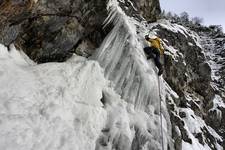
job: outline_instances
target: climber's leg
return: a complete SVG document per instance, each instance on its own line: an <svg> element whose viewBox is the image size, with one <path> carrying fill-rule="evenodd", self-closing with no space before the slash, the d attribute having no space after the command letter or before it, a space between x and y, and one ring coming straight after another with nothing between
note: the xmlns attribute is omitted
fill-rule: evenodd
<svg viewBox="0 0 225 150"><path fill-rule="evenodd" d="M159 70L158 75L161 75L163 73L163 69L162 65L160 61L160 53L159 49L152 47L151 48L151 52L153 53L154 57L155 64Z"/></svg>
<svg viewBox="0 0 225 150"><path fill-rule="evenodd" d="M156 57L154 59L156 65L159 70L158 73L158 75L161 75L163 72L162 63L161 65L160 59L160 55L156 55Z"/></svg>
<svg viewBox="0 0 225 150"><path fill-rule="evenodd" d="M154 57L152 52L152 48L150 47L146 47L145 46L144 51L147 55L147 59L155 58Z"/></svg>

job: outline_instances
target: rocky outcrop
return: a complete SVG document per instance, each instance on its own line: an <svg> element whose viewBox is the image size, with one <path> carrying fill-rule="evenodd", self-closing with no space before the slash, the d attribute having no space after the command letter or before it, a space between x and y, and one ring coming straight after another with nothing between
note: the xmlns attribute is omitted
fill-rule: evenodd
<svg viewBox="0 0 225 150"><path fill-rule="evenodd" d="M175 141L174 146L177 150L181 149L185 142L191 144L195 143L193 139L197 139L198 142L203 145L207 144L211 149L215 150L219 149L217 143L224 147L222 139L218 137L217 133L222 137L224 137L222 122L220 118L224 116L223 103L219 103L216 101L223 101L218 95L224 95L219 93L223 92L222 84L217 82L222 82L222 75L216 82L214 75L217 74L221 74L221 69L215 72L215 68L221 68L219 67L213 67L211 63L208 59L208 52L212 53L216 50L223 48L223 44L221 37L216 40L215 43L220 43L220 45L215 45L209 49L205 49L204 44L200 41L205 40L201 37L199 37L200 34L192 31L185 27L163 20L158 23L152 24L151 30L161 38L162 38L166 49L164 60L164 77L167 82L174 92L167 92L170 93L166 97L172 125L172 136ZM224 59L217 57L219 64L221 64ZM216 133L211 132L211 127L218 132ZM219 50L219 54L215 54L220 56L223 50ZM193 124L196 122L200 128ZM208 39L213 39L212 37L208 37Z"/></svg>
<svg viewBox="0 0 225 150"><path fill-rule="evenodd" d="M81 0L79 1L73 1L69 0L63 1L50 1L40 0L32 12L32 16L22 24L23 31L17 39L16 43L25 50L26 53L34 60L38 62L60 61L64 61L68 58L75 52L86 56L90 55L91 51L95 49L101 42L105 36L105 34L102 28L102 24L107 15L106 6L106 2L98 1L92 1L86 2ZM85 51L79 50L83 47L85 47ZM78 52L82 52L81 54Z"/></svg>
<svg viewBox="0 0 225 150"><path fill-rule="evenodd" d="M165 67L166 72L165 77L172 88L176 91L180 98L176 99L172 98L177 107L190 108L199 116L204 120L207 125L211 127L223 138L225 137L224 130L224 122L222 118L224 118L225 101L224 92L224 61L225 59L223 54L224 52L225 37L220 26L214 25L208 27L189 23L184 23L177 21L173 21L165 30L165 26L161 27L158 25L160 36L164 37L164 43L175 49L170 49L169 53L166 54L165 59L166 64ZM195 137L198 138L201 144L205 135L208 139L209 143L214 143L216 140L212 138L213 136L204 128L201 129L202 134L196 134ZM220 145L225 148L224 140L219 140ZM178 31L174 30L175 26L180 28ZM209 147L212 149L220 149L222 148ZM176 56L176 52L180 52L182 53ZM174 69L179 71L175 71L177 73L170 73L174 71ZM181 25L172 24L176 22ZM171 35L171 29L174 36ZM176 139L177 135L176 133L174 137ZM185 85L183 89L181 85ZM171 119L173 123L175 119ZM171 109L174 114L174 109ZM186 95L193 95L190 97ZM173 59L175 55L176 59Z"/></svg>
<svg viewBox="0 0 225 150"><path fill-rule="evenodd" d="M23 1L17 1L14 7L14 1L11 1L1 4L1 7L5 9L5 13L0 16L7 14L8 18L3 21L5 28L1 28L1 43L8 45L13 42L19 47L23 49L32 59L38 62L63 61L70 57L75 52L81 55L88 56L101 42L105 36L105 32L102 27L103 22L107 15L106 5L107 1L94 0L87 2L83 0L76 1L72 0L58 1L52 1L40 0L35 4L30 1L22 5ZM9 9L16 9L16 12L12 13ZM81 52L80 48L85 48L86 50ZM8 37L3 36L8 34Z"/></svg>
<svg viewBox="0 0 225 150"><path fill-rule="evenodd" d="M225 137L225 122L223 118L225 117L225 103L224 105L225 99L225 76L224 76L225 57L224 53L225 49L225 35L223 34L219 34L213 29L210 28L206 31L202 32L202 30L199 31L200 36L201 34L202 43L204 50L206 53L207 57L207 61L209 62L212 69L212 83L214 90L215 88L216 97L208 104L206 109L208 110L207 113L206 122L212 127L223 137ZM223 143L223 147L225 147L225 140Z"/></svg>
<svg viewBox="0 0 225 150"><path fill-rule="evenodd" d="M28 16L26 15L29 15L35 3L35 1L31 0L26 0L22 1L18 0L8 0L6 1L0 1L0 20L1 18L0 27L0 43L7 45L8 45L14 41L18 35L21 30L21 25L13 21L16 17L18 20L22 20Z"/></svg>
<svg viewBox="0 0 225 150"><path fill-rule="evenodd" d="M211 80L211 69L209 65L206 61L205 57L200 46L196 44L194 37L190 37L190 33L183 33L185 34L173 32L169 30L160 26L157 26L158 31L158 35L163 39L168 39L165 41L166 45L170 45L178 51L176 61L172 57L168 52L165 56L165 78L168 83L172 86L175 91L181 95L183 91L190 90L193 92L197 93L202 96L207 100L209 100L213 98L215 94L210 84ZM187 30L183 32L188 32Z"/></svg>
<svg viewBox="0 0 225 150"><path fill-rule="evenodd" d="M155 22L157 19L158 14L162 13L161 12L161 10L159 0L132 0L132 1L136 6L138 10L144 18L146 18L147 21L151 22Z"/></svg>

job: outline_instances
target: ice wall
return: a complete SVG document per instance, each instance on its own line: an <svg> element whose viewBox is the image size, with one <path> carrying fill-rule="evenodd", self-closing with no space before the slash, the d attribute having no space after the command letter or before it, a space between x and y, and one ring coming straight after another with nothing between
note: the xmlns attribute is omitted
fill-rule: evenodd
<svg viewBox="0 0 225 150"><path fill-rule="evenodd" d="M137 28L145 28L133 18L127 16L119 6L118 0L110 0L108 4L109 15L105 22L105 26L110 25L114 26L92 58L98 61L105 71L105 77L111 81L115 90L121 97L124 100L128 103L127 108L128 113L131 117L130 122L130 128L134 127L134 136L131 140L132 145L130 146L132 150L145 149L149 149L153 150L158 149L162 149L162 136L160 126L161 126L160 117L160 111L159 82L161 82L162 106L162 121L164 140L163 138L164 145L164 149L166 149L170 139L169 138L170 125L169 116L167 112L163 94L163 88L164 84L162 84L163 80L159 80L157 73L158 71L153 61L151 60L147 61L143 49L143 35L141 36L137 34ZM132 113L129 110L133 107L134 109ZM132 114L133 112L136 117Z"/></svg>
<svg viewBox="0 0 225 150"><path fill-rule="evenodd" d="M106 20L106 25L113 24L114 27L95 54L94 59L98 60L100 64L105 70L105 75L109 80L113 81L115 89L121 96L124 99L128 102L134 104L136 109L145 110L148 105L153 105L156 109L159 103L158 82L157 70L153 62L147 62L146 57L143 51L143 47L142 42L136 32L135 20L127 16L121 9L118 5L117 0L111 0L108 5L109 12L109 16Z"/></svg>

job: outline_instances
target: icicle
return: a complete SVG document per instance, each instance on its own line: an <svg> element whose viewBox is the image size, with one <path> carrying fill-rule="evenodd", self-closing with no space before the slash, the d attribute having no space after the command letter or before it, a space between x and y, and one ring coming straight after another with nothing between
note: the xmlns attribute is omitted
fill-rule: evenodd
<svg viewBox="0 0 225 150"><path fill-rule="evenodd" d="M130 103L135 104L135 108L144 110L147 104L153 104L157 107L159 99L158 97L157 82L157 77L155 73L155 66L152 64L147 64L147 61L142 61L146 59L142 48L144 43L138 41L136 32L136 28L134 24L134 20L126 15L118 5L118 2L115 0L110 0L108 4L109 15L105 22L105 26L113 23L114 27L107 37L105 39L100 47L96 52L92 58L98 60L100 64L105 70L105 76L112 81L115 85L115 90L121 95L123 99Z"/></svg>

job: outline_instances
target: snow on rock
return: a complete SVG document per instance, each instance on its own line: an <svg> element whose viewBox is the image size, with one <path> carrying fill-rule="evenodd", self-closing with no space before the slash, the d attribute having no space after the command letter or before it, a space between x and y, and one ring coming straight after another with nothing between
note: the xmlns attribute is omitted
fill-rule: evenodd
<svg viewBox="0 0 225 150"><path fill-rule="evenodd" d="M210 141L206 138L210 138L202 135L202 132L204 135L205 130L207 130L211 131L210 134L212 134L218 141L222 141L222 139L211 127L207 126L203 120L199 117L194 114L193 110L192 110L189 108L180 108L179 111L186 114L186 115L183 119L185 123L185 128L188 133L188 135L190 138L192 142L192 144L188 143L183 141L182 145L184 150L196 150L198 149L211 150L212 148L208 145L213 146L209 143L207 142ZM214 148L212 149L222 150L222 148L217 142L216 147L212 147ZM207 143L208 144L203 144L203 143Z"/></svg>
<svg viewBox="0 0 225 150"><path fill-rule="evenodd" d="M218 81L221 77L219 76L217 72L221 69L222 65L217 63L215 60L217 59L221 59L219 58L222 57L217 55L219 49L216 48L216 45L213 39L209 39L209 38L205 36L201 36L201 41L199 42L203 45L204 49L204 53L207 59L212 70L212 75L211 75L214 82ZM214 83L212 83L214 87L215 87Z"/></svg>
<svg viewBox="0 0 225 150"><path fill-rule="evenodd" d="M189 35L187 29L180 25L176 24L172 24L167 20L162 20L164 19L160 20L159 19L159 24L164 28L165 28L171 31L176 33L180 33L184 35L186 37Z"/></svg>
<svg viewBox="0 0 225 150"><path fill-rule="evenodd" d="M179 97L176 92L174 92L166 83L166 95L168 103L172 110L171 111L171 116L175 117L176 122L175 123L172 119L173 124L177 124L176 125L173 132L175 135L174 139L176 149L189 150L210 150L212 149L221 150L223 149L220 144L223 140L221 136L220 136L210 126L206 125L205 121L194 112L191 108L191 105L186 108L182 108L178 106L176 106L174 101L179 99ZM192 101L194 100L193 95L190 95L186 94L188 101ZM181 140L181 143L178 143L179 139Z"/></svg>
<svg viewBox="0 0 225 150"><path fill-rule="evenodd" d="M216 117L221 123L222 117L222 111L218 108L225 108L225 105L222 99L219 95L216 95L212 102L213 104L213 106L210 110L209 108L209 113L214 113L215 111L216 116L213 117Z"/></svg>
<svg viewBox="0 0 225 150"><path fill-rule="evenodd" d="M7 48L1 45L0 46L0 118L0 149L9 150L25 150L31 149L38 150L47 149L52 150L59 149L92 150L106 120L106 111L102 108L102 104L100 100L102 96L102 91L106 84L102 71L97 62L91 61L75 56L65 63L50 63L38 65L30 65L27 61L23 59L23 55L18 51L13 48L8 52Z"/></svg>
<svg viewBox="0 0 225 150"><path fill-rule="evenodd" d="M210 108L208 111L208 115L212 118L210 119L214 119L213 123L216 124L223 124L222 121L223 114L222 110L225 109L225 104L223 100L224 98L224 87L222 83L223 83L223 73L220 71L223 70L223 63L221 63L223 59L223 57L220 53L223 51L223 47L219 46L217 42L223 40L223 38L211 38L206 35L203 34L201 37L201 44L203 45L204 49L204 53L206 57L206 59L212 71L211 78L212 76L212 80L211 84L215 91L221 91L215 95L214 99L211 100L210 104Z"/></svg>
<svg viewBox="0 0 225 150"><path fill-rule="evenodd" d="M186 28L185 27L178 24L174 24L170 23L170 21L163 19L161 20L160 20L156 23L151 25L151 26L160 25L162 27L175 33L181 34L185 36L187 38L192 38L197 46L201 48L202 48L201 43L200 45L201 40L199 36L198 37L197 33L190 30Z"/></svg>

